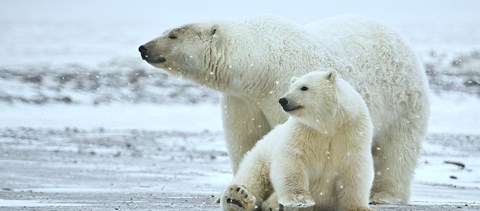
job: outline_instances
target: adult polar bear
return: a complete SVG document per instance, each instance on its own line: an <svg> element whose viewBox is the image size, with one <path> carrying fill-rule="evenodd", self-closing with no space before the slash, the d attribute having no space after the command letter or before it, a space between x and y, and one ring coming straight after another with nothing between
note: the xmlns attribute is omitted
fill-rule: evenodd
<svg viewBox="0 0 480 211"><path fill-rule="evenodd" d="M325 19L303 27L277 17L256 17L240 22L218 22L189 24L166 31L163 35L139 47L142 58L155 67L163 69L171 74L183 77L222 92L223 123L226 142L234 174L244 154L260 139L275 126L287 120L287 116L278 105L278 98L287 91L291 76L299 76L313 70L333 68L361 94L368 106L374 127L374 135L372 149L374 160L375 176L371 194L371 203L405 203L409 201L411 183L421 148L421 141L425 137L429 115L428 84L422 64L405 41L398 33L378 22L357 15L347 15Z"/></svg>

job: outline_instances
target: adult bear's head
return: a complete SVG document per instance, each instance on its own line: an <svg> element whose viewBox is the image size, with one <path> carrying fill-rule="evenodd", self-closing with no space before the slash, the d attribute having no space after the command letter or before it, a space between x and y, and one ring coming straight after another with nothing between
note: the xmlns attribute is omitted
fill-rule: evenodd
<svg viewBox="0 0 480 211"><path fill-rule="evenodd" d="M215 81L219 82L225 74L223 69L229 68L225 56L226 45L224 43L227 36L222 35L228 27L222 27L222 24L212 23L198 23L196 24L189 24L166 31L159 37L154 39L139 47L139 49L142 59L155 67L163 69L171 74L181 76L204 84L208 81Z"/></svg>

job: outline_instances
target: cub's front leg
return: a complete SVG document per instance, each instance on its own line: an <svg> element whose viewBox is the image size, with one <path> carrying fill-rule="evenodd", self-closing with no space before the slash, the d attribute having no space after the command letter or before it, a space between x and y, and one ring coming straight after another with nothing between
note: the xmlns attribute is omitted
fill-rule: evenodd
<svg viewBox="0 0 480 211"><path fill-rule="evenodd" d="M370 151L366 150L362 153L357 153L357 156L352 155L343 161L344 165L340 172L339 178L336 189L338 191L337 195L339 196L339 206L343 208L343 210L357 210L366 211L371 210L369 206L369 195L373 180L373 161L369 152Z"/></svg>
<svg viewBox="0 0 480 211"><path fill-rule="evenodd" d="M284 210L313 209L315 203L310 192L309 193L308 181L304 172L302 163L298 159L294 158L288 158L284 156L281 156L277 159L273 159L271 166L271 175L270 175L273 187L274 187L275 193L278 198L279 207L283 207Z"/></svg>

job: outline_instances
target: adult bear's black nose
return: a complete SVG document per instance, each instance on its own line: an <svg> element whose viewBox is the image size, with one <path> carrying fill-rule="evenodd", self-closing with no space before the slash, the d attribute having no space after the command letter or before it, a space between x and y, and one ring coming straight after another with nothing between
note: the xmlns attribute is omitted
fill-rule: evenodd
<svg viewBox="0 0 480 211"><path fill-rule="evenodd" d="M145 48L142 44L138 49L141 54L143 54L147 52L147 48Z"/></svg>
<svg viewBox="0 0 480 211"><path fill-rule="evenodd" d="M289 101L285 98L280 98L279 101L280 105L284 108L287 106L288 102Z"/></svg>
<svg viewBox="0 0 480 211"><path fill-rule="evenodd" d="M143 45L141 45L138 49L141 54L142 59L150 63L162 63L166 61L166 58L158 54L154 53L154 51L150 51Z"/></svg>
<svg viewBox="0 0 480 211"><path fill-rule="evenodd" d="M145 46L141 45L138 49L141 54L142 59L148 61L149 59L149 55L147 53L148 50L147 49Z"/></svg>

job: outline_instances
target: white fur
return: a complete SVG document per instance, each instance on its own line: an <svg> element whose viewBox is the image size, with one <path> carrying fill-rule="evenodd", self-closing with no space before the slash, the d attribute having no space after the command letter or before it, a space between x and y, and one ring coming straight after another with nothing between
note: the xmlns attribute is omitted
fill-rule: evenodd
<svg viewBox="0 0 480 211"><path fill-rule="evenodd" d="M222 198L225 210L236 210L234 206L228 209L227 196L239 186L246 187L244 191L254 196L254 200L248 204L258 204L271 197L272 185L279 202L268 201L269 205L263 204L262 209L267 210L271 208L275 211L279 203L287 207L310 206L316 203L315 208L325 210L354 210L361 209L368 210L369 194L373 179L373 162L370 150L373 130L367 106L358 93L346 82L334 75L329 79L325 78L329 73L311 72L295 81L291 86L285 97L293 105L303 107L297 110L290 111L291 117L283 124L275 128L261 140L257 144L244 158L236 175ZM231 197L239 201L245 200L241 197ZM309 87L303 92L300 87ZM271 185L269 180L264 178L271 178Z"/></svg>
<svg viewBox="0 0 480 211"><path fill-rule="evenodd" d="M405 203L409 201L411 183L421 148L421 141L425 137L429 115L428 85L424 70L418 58L399 34L381 23L359 16L348 15L326 19L305 26L301 26L279 18L271 17L260 17L248 19L244 22L217 22L187 25L167 31L164 35L144 45L151 52L166 57L166 62L152 65L222 92L223 119L225 136L233 171L236 172L245 153L271 129L287 120L287 116L278 105L278 99L287 90L290 78L318 69L334 69L359 92L369 108L374 128L372 149L376 173L371 195L372 202L381 203ZM175 33L178 38L173 40L168 38L169 33Z"/></svg>

